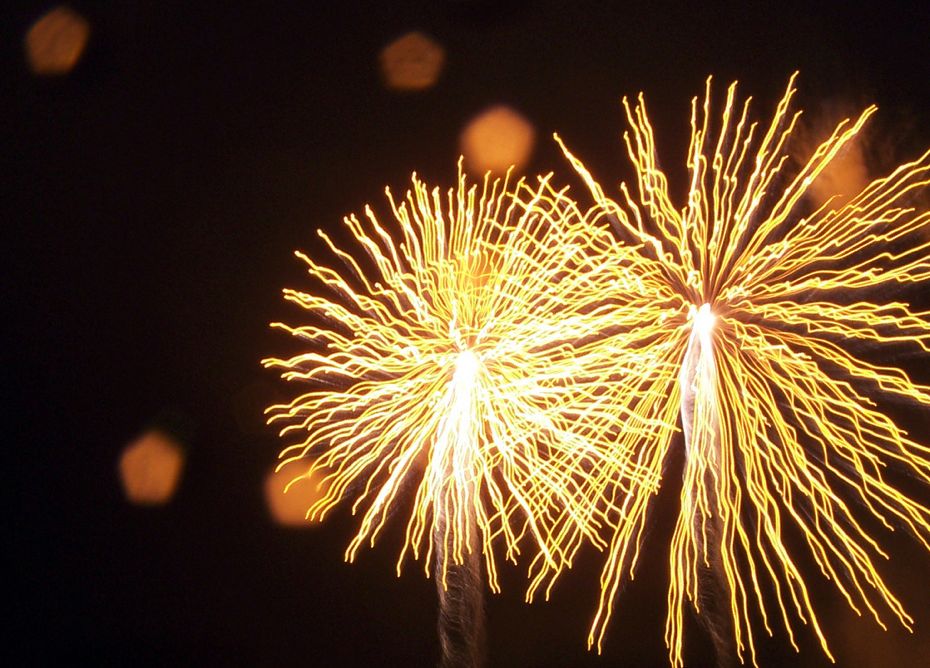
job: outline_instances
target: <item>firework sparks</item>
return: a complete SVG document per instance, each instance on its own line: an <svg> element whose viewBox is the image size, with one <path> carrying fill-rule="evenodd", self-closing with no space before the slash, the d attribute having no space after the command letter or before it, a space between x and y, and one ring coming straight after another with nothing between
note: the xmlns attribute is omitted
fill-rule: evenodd
<svg viewBox="0 0 930 668"><path fill-rule="evenodd" d="M460 165L458 185L444 196L413 177L413 189L399 204L388 194L401 241L366 208L366 218L346 217L345 225L363 255L342 250L321 230L320 237L349 270L342 274L298 253L327 296L286 289L285 297L308 311L314 324L297 327L275 325L312 344L312 351L287 359L265 359L266 366L282 369L284 379L311 382L315 387L289 403L271 407L271 422L286 422L281 436L300 441L282 452L282 465L311 456L310 474L322 477L323 495L308 509L308 519L321 519L342 500L361 513L360 526L345 555L352 562L363 543L374 543L392 511L406 498L413 499L397 571L408 553L423 559L427 576L433 560L443 601L450 570L482 556L489 586L499 590L494 547L501 543L506 558L515 561L526 538L541 562L555 569L567 564L586 538L598 544L604 509L588 501L604 493L605 480L592 480L587 471L632 460L633 437L658 426L652 418L628 417L638 427L625 437L613 422L617 412L604 408L607 384L622 387L648 353L627 354L599 333L617 320L615 304L593 305L594 297L619 283L611 262L591 260L625 252L607 232L591 234L586 213L543 177L537 187L486 178L482 188L467 186ZM610 485L654 489L659 477L630 466ZM639 315L630 312L627 329Z"/></svg>
<svg viewBox="0 0 930 668"><path fill-rule="evenodd" d="M624 137L636 173L638 196L622 185L620 199L609 198L577 158L565 152L619 232L641 250L617 260L617 270L641 279L617 299L645 315L630 339L662 360L635 395L617 396L616 404L670 425L678 416L684 430L685 460L679 517L671 542L666 640L672 665L682 665L684 612L689 602L701 613L710 578L723 593L722 607L731 643L741 661L756 654L753 635L759 625L771 636L780 625L794 647L797 620L810 625L829 657L830 653L799 564L810 558L858 614L870 614L883 628L887 614L909 627L912 620L879 573L879 562L888 558L875 535L877 527L905 527L930 551L930 510L895 484L894 469L930 483L930 449L911 439L877 403L883 396L930 405L930 387L916 383L901 369L868 360L867 349L930 351L930 314L884 298L892 291L930 279L930 245L919 237L930 225L930 214L908 207L914 193L930 184L930 153L903 165L844 204L805 211L804 195L814 180L876 110L868 107L858 119L844 121L795 174L785 150L800 112L788 111L795 90L793 77L768 127L749 120L749 99L738 105L735 84L728 89L720 124L712 123L710 79L703 100L692 101L688 199L678 209L657 160L655 139L641 95L636 105L623 102L632 129ZM652 489L634 489L616 497L619 520L602 577L602 591L589 642L600 648L621 579L635 570ZM644 433L636 462L659 473L671 447L672 426Z"/></svg>

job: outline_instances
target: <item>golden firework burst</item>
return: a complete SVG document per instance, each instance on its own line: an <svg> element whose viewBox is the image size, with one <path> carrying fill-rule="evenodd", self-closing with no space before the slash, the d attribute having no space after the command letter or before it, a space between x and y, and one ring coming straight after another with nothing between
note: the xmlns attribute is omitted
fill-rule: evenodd
<svg viewBox="0 0 930 668"><path fill-rule="evenodd" d="M320 519L343 500L361 514L360 526L345 555L350 562L365 542L373 543L397 505L411 503L397 572L408 551L423 561L428 576L433 560L444 585L450 564L460 564L475 551L483 553L489 587L499 589L493 546L501 542L507 559L516 560L522 539L528 538L542 563L557 569L567 564L586 537L598 544L604 509L588 500L604 495L608 480L588 476L592 468L622 467L611 487L655 488L659 476L620 464L630 460L634 439L658 425L631 412L628 431L615 424L616 410L604 406L607 385L622 387L646 355L600 335L619 321L614 303L597 304L595 297L624 282L604 258L624 252L607 232L593 232L587 213L542 177L537 186L485 178L481 188L467 185L460 166L457 186L444 194L413 177L413 188L398 204L387 191L394 220L384 227L369 208L363 220L351 215L344 222L355 248L343 251L321 230L321 238L346 269L341 273L299 253L321 294L285 289L285 298L309 311L311 325L274 324L311 344L311 350L287 359L267 359L264 365L282 369L284 379L309 383L313 387L289 403L270 407L271 422L285 422L281 436L298 441L282 452L282 466L307 456L309 475L323 479L323 495L308 509L308 519ZM638 317L631 310L624 331Z"/></svg>
<svg viewBox="0 0 930 668"><path fill-rule="evenodd" d="M930 551L930 510L895 483L894 468L930 483L930 449L909 437L878 401L895 397L924 406L930 405L930 388L912 380L904 370L876 360L870 351L930 350L930 315L888 295L930 279L930 244L926 241L930 215L912 208L912 196L930 183L930 153L899 167L841 205L809 206L804 196L814 179L860 130L875 108L840 124L795 173L786 149L800 113L789 111L795 89L793 76L769 124L751 121L749 100L738 104L735 83L728 88L720 122L712 120L710 78L703 99L692 100L687 199L676 204L657 158L656 140L641 95L635 105L623 100L631 130L623 136L637 176L635 192L622 185L620 198L609 197L576 157L566 154L620 234L638 251L616 258L617 272L640 279L622 284L636 289L612 297L643 315L637 327L627 332L627 343L659 359L632 394L621 394L636 382L611 388L610 405L658 424L682 423L685 448L680 514L671 541L666 639L672 664L681 666L684 613L689 602L699 611L709 572L724 592L722 607L739 660L755 657L754 633L759 625L770 635L781 625L794 647L797 619L811 626L828 656L829 649L811 599L802 561L814 562L857 613L869 613L883 626L887 612L907 627L912 620L880 575L879 562L886 558L875 527L905 527ZM600 601L588 642L600 648L621 580L636 567L653 488L633 488L614 497L618 520L603 573ZM674 428L666 426L644 432L634 458L638 466L660 473L669 453Z"/></svg>

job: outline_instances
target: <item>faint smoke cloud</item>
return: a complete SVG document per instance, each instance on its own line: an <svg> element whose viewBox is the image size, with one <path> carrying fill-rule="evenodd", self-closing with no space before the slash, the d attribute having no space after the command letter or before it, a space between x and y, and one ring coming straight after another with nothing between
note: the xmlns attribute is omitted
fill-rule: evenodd
<svg viewBox="0 0 930 668"><path fill-rule="evenodd" d="M513 165L518 171L527 163L531 155L535 140L535 130L532 124L516 111L506 106L494 106L482 112L471 120L462 131L460 139L460 146L467 167L474 173L482 174L488 171L497 174L502 174Z"/></svg>
<svg viewBox="0 0 930 668"><path fill-rule="evenodd" d="M869 159L872 152L870 126L874 121L874 117L857 136L848 142L812 183L808 191L808 196L814 207L819 207L832 198L832 208L841 206L857 195L871 180ZM829 138L836 127L842 120L848 118L854 120L862 110L849 103L832 102L824 105L798 131L798 140L794 146L794 157L797 164L805 164L821 143Z"/></svg>
<svg viewBox="0 0 930 668"><path fill-rule="evenodd" d="M90 26L87 20L75 11L65 6L59 6L49 11L35 22L27 31L24 42L26 58L30 68L34 74L41 76L59 76L69 73L79 61L85 49L90 33Z"/></svg>
<svg viewBox="0 0 930 668"><path fill-rule="evenodd" d="M445 53L442 46L429 37L419 32L410 32L388 44L382 51L380 57L381 70L385 84L388 88L399 91L418 91L432 87L439 78L445 59Z"/></svg>

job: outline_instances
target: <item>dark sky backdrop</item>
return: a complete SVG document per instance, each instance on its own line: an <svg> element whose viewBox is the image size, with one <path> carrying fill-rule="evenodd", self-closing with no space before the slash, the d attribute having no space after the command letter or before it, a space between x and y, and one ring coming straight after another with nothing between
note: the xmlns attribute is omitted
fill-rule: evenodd
<svg viewBox="0 0 930 668"><path fill-rule="evenodd" d="M414 168L434 183L452 183L461 125L491 103L506 103L520 110L537 128L538 145L527 171L568 170L548 136L556 128L607 185L628 174L621 145L620 96L645 91L667 164L678 164L687 140L687 105L711 72L723 83L737 77L767 112L793 70L800 69L801 106L816 114L822 100L858 106L875 101L896 160L911 158L930 144L930 42L919 2L866 10L841 2L830 8L694 4L550 2L431 2L401 8L392 3L259 3L239 9L233 2L73 2L92 24L92 37L83 61L64 79L39 79L30 74L21 51L23 32L50 4L30 1L4 9L4 116L3 328L13 335L3 352L4 402L10 417L3 448L7 553L13 555L13 592L5 596L6 653L74 665L84 658L96 664L430 666L437 657L434 590L414 562L399 580L392 572L398 541L394 532L352 566L341 561L353 525L344 511L314 530L282 530L267 520L260 483L280 444L261 424L260 410L283 388L258 359L285 350L285 335L268 330L268 321L301 317L280 299L281 287L307 285L293 249L315 250L315 228L335 228L343 215L370 202L384 211L383 186L401 190ZM639 577L624 595L601 659L584 651L584 639L594 605L600 558L590 553L563 581L550 604L524 605L520 570L505 572L505 593L488 600L489 652L493 666L664 666L665 559L677 498L674 460ZM887 539L894 558L887 573L923 626L914 637L896 629L884 635L846 611L835 593L820 599L841 666L889 665L930 650L930 557L902 538ZM114 467L122 446L165 411L190 442L188 465L175 501L163 509L138 509L124 502ZM382 88L377 55L387 42L413 28L429 33L447 49L446 69L435 89L400 96ZM688 631L690 666L708 665L710 647L693 625ZM779 665L795 656L781 639L762 643L764 665ZM824 664L809 636L801 634L804 665Z"/></svg>

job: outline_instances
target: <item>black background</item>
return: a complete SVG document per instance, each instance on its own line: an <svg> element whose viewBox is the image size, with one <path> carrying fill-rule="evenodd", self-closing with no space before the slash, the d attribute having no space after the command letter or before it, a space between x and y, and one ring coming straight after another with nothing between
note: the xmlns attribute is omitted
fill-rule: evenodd
<svg viewBox="0 0 930 668"><path fill-rule="evenodd" d="M549 137L556 129L607 186L628 174L621 143L621 96L645 91L667 164L677 164L687 141L688 103L710 73L722 84L737 78L767 114L793 70L800 70L800 105L814 116L829 105L880 105L877 127L890 139L880 154L901 162L930 146L930 23L913 2L868 9L851 2L815 8L797 5L528 2L326 3L129 2L74 2L94 30L85 57L70 75L52 80L33 77L22 53L23 33L51 5L34 1L4 10L3 329L12 335L3 349L4 403L10 417L3 447L7 553L12 556L3 649L27 663L374 666L431 665L438 655L433 585L412 562L399 580L392 572L399 539L394 531L351 566L341 560L353 526L348 512L338 513L316 530L287 530L270 523L260 487L280 443L262 424L261 409L288 389L258 365L261 357L285 351L285 335L268 330L267 322L300 318L280 297L281 287L307 285L293 249L316 251L316 227L330 228L368 202L385 212L384 185L401 192L414 168L431 183L452 183L460 128L491 103L509 103L536 125L538 143L528 172L569 171ZM667 545L678 491L672 482L662 495L639 575L623 596L601 657L585 652L586 629L594 609L601 557L588 553L545 604L524 605L520 569L504 572L504 594L488 599L489 655L494 666L665 666L663 639ZM839 596L817 583L814 591L841 666L904 665L930 656L930 557L911 541L881 534L893 557L885 573L919 622L914 637L893 626L887 634L847 611ZM187 467L176 499L162 509L137 509L124 501L115 470L121 448L154 420L174 428L189 442ZM436 87L418 94L394 94L382 86L376 57L385 43L416 28L445 45L447 65ZM827 663L804 630L798 659L783 638L759 639L762 665ZM709 643L692 623L686 653L690 666L712 663Z"/></svg>

